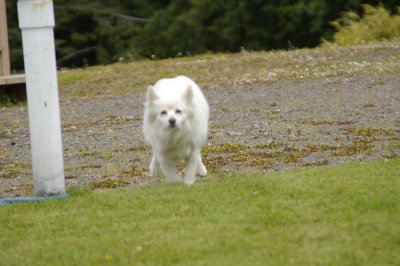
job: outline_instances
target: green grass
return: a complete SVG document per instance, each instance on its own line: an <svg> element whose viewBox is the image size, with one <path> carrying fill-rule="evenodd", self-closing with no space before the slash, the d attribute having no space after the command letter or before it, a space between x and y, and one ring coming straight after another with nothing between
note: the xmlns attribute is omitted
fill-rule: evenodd
<svg viewBox="0 0 400 266"><path fill-rule="evenodd" d="M308 168L256 176L243 176L216 178L204 180L191 187L180 185L157 185L138 188L95 191L71 191L69 199L35 203L0 206L0 265L234 265L398 265L400 261L400 159L359 164L351 164L332 167Z"/></svg>

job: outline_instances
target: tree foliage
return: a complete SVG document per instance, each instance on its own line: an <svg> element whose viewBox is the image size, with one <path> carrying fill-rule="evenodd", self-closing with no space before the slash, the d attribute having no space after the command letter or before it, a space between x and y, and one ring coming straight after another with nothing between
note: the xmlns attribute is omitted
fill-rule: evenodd
<svg viewBox="0 0 400 266"><path fill-rule="evenodd" d="M361 4L379 5L379 0L338 0L334 1L324 0L155 0L151 1L139 0L100 0L96 1L80 0L54 0L56 21L55 35L58 65L67 67L100 64L144 58L164 58L208 52L236 52L242 49L251 50L285 49L293 47L313 47L320 43L321 38L330 39L335 30L328 22L335 20L345 11L354 10L361 13ZM7 8L13 69L22 69L21 39L17 22L16 1L7 1ZM395 10L398 0L387 0L382 4L391 10Z"/></svg>

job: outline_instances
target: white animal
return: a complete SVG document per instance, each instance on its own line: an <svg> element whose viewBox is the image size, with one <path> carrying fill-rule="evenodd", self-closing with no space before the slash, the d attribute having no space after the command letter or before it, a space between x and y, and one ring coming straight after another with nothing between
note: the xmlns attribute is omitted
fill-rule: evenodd
<svg viewBox="0 0 400 266"><path fill-rule="evenodd" d="M168 182L183 182L188 185L194 184L196 180L196 175L207 176L207 170L202 161L200 152L201 146L206 144L208 133L209 107L205 97L195 82L186 76L180 76L173 78L160 80L153 86L149 86L147 93L145 106L144 117L143 131L145 139L152 147L153 155L150 165L150 172L152 176L159 174L161 169L167 177ZM182 160L185 162L185 169L183 180L177 171L176 164Z"/></svg>

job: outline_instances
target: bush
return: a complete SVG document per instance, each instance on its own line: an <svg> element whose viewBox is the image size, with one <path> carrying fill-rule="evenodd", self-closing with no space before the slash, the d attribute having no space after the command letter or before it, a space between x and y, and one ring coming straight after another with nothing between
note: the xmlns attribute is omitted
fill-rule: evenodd
<svg viewBox="0 0 400 266"><path fill-rule="evenodd" d="M394 39L400 37L400 14L391 15L382 5L376 7L366 4L363 7L364 15L361 17L356 13L352 11L348 12L344 12L342 17L336 20L331 22L331 24L337 31L333 36L332 43L336 45L350 45L368 43Z"/></svg>

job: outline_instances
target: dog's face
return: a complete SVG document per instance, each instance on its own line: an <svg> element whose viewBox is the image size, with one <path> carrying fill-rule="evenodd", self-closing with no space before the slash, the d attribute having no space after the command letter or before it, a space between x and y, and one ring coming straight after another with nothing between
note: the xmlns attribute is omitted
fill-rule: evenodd
<svg viewBox="0 0 400 266"><path fill-rule="evenodd" d="M156 117L157 121L164 127L162 128L180 128L184 122L187 116L187 109L184 105L184 104L178 101L173 101L167 102L157 101L159 102L154 105L155 109L153 109L157 112Z"/></svg>
<svg viewBox="0 0 400 266"><path fill-rule="evenodd" d="M163 99L158 96L151 86L149 87L147 95L147 102L148 106L151 110L151 119L166 129L178 129L183 126L186 121L189 114L189 106L191 102L192 94L192 89L189 87L187 92L179 99Z"/></svg>

